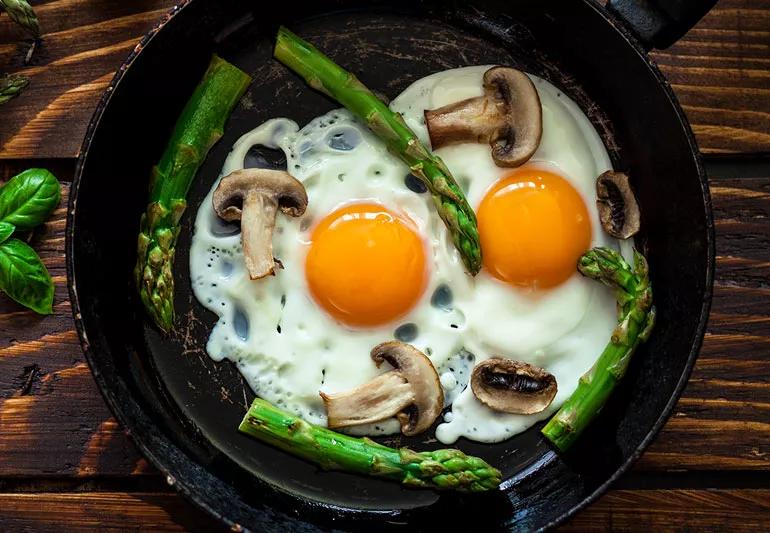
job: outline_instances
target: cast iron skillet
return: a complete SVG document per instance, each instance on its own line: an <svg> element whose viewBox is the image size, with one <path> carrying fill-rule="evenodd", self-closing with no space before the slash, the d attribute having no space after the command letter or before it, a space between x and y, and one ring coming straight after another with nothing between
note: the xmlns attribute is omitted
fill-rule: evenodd
<svg viewBox="0 0 770 533"><path fill-rule="evenodd" d="M234 1L192 0L173 10L127 59L100 102L85 139L71 195L67 247L70 290L78 331L91 368L109 406L140 448L180 491L221 520L259 531L339 529L472 527L483 531L504 528L536 529L559 523L596 498L638 457L666 420L687 379L701 343L710 302L714 255L710 200L695 141L682 112L662 75L647 57L645 47L668 45L702 14L704 2L671 2L680 12L665 12L652 2L615 0L614 15L590 0L475 0L471 2L358 2L345 0L264 4ZM636 241L648 254L660 321L651 339L635 356L624 381L598 419L569 454L557 456L538 434L541 425L496 446L459 441L457 446L500 467L506 479L499 492L471 496L402 489L387 482L340 473L328 473L237 433L236 428L253 396L231 363L214 363L203 350L215 317L195 302L190 289L188 262L192 218L237 137L268 118L287 115L302 124L337 105L310 89L271 58L272 38L279 23L285 23L356 74L370 87L392 97L416 79L439 70L468 65L495 63L513 65L547 78L577 100L601 134L617 169L630 171L642 207L644 232ZM253 74L256 80L230 120L223 139L212 151L192 187L177 250L176 272L178 321L171 338L163 338L144 317L131 280L139 217L145 206L151 166L158 160L175 120L214 51ZM420 449L437 446L423 439L390 439Z"/></svg>

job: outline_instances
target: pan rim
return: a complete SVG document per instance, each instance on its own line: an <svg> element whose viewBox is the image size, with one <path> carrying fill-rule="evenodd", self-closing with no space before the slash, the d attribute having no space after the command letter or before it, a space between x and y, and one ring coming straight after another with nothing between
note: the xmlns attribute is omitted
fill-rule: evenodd
<svg viewBox="0 0 770 533"><path fill-rule="evenodd" d="M647 67L663 90L686 136L698 175L706 219L706 260L705 285L697 327L684 368L670 398L651 428L632 453L617 469L614 473L578 503L543 526L540 530L546 530L560 525L594 502L610 488L612 484L628 471L658 434L669 418L687 383L700 350L705 333L712 300L715 259L715 238L711 199L706 174L696 140L688 120L668 82L637 38L625 27L623 22L592 0L581 0L608 22L634 50ZM128 433L135 419L128 415L113 393L114 384L108 383L101 371L98 355L94 353L89 342L78 298L74 256L75 238L73 229L77 210L77 200L83 172L90 147L103 115L123 77L147 45L165 26L188 6L194 0L181 0L166 13L160 20L141 40L122 63L102 95L89 122L79 154L68 202L66 241L65 246L68 288L73 316L81 347L102 396L112 412ZM158 457L151 446L134 434L131 439L141 452L169 481L180 494L215 518L235 529L243 527L221 513L184 480L175 478L169 461ZM184 451L169 441L167 446L194 463ZM346 507L322 504L323 507L348 511ZM388 514L378 510L376 514Z"/></svg>

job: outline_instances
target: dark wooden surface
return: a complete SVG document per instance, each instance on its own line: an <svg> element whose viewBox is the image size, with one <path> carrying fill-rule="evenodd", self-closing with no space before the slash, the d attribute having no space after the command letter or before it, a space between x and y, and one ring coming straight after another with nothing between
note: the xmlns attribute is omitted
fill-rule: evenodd
<svg viewBox="0 0 770 533"><path fill-rule="evenodd" d="M654 54L689 115L707 161L715 209L718 259L714 301L707 337L689 384L670 421L636 466L614 489L564 527L571 531L631 530L760 531L770 528L770 0L722 0L714 11L672 49ZM55 314L42 318L24 311L0 294L0 531L104 528L159 531L218 530L218 525L171 490L161 475L142 458L114 420L99 395L79 347L70 312L64 261L65 211L63 207L32 238L56 282ZM126 54L173 2L166 0L59 0L35 3L47 39L31 67L22 67L22 33L0 15L0 70L29 73L33 83L23 96L0 108L0 182L31 165L47 166L61 179L66 198L83 132L99 95Z"/></svg>

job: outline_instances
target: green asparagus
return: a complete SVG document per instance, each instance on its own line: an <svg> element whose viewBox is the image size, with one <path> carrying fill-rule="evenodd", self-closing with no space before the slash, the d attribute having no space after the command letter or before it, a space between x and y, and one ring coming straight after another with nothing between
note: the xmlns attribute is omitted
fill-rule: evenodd
<svg viewBox="0 0 770 533"><path fill-rule="evenodd" d="M469 456L457 449L443 449L434 451L416 452L406 448L395 449L377 443L370 439L353 437L310 424L293 415L283 412L262 399L256 398L239 426L240 431L294 455L314 463L326 470L338 470L384 478L397 481L408 487L430 488L471 492L479 492L494 489L501 483L501 473L480 458Z"/></svg>
<svg viewBox="0 0 770 533"><path fill-rule="evenodd" d="M618 252L607 248L599 247L588 251L579 261L578 268L582 274L600 282L615 290L618 303L619 322L612 334L610 341L592 368L581 377L577 388L541 431L561 452L567 450L604 406L615 387L625 374L631 357L638 346L648 339L655 322L655 309L652 303L652 289L649 282L647 262L641 253L634 251L634 265L633 270Z"/></svg>
<svg viewBox="0 0 770 533"><path fill-rule="evenodd" d="M386 145L390 151L408 165L412 173L424 183L430 192L437 210L448 229L468 271L475 276L481 266L481 251L475 213L468 203L462 191L441 159L435 155L423 144L406 124L400 114L392 111L351 73L344 70L314 47L284 27L280 27L278 33L274 54L277 59L304 78L311 87L332 97L363 121Z"/></svg>
<svg viewBox="0 0 770 533"><path fill-rule="evenodd" d="M184 108L158 165L153 168L149 203L140 223L141 228L138 240L138 258L134 273L141 299L146 309L160 329L167 332L171 329L174 317L173 300L174 289L173 264L180 219L187 205L185 198L191 182L210 149L222 137L224 125L232 110L251 81L249 76L231 64L215 55L212 59L207 71Z"/></svg>
<svg viewBox="0 0 770 533"><path fill-rule="evenodd" d="M40 37L40 30L37 16L27 0L0 0L0 7L6 11L11 19L25 29L31 36L36 38Z"/></svg>
<svg viewBox="0 0 770 533"><path fill-rule="evenodd" d="M0 78L0 105L4 104L20 94L29 83L29 79L25 76L19 75L2 75Z"/></svg>

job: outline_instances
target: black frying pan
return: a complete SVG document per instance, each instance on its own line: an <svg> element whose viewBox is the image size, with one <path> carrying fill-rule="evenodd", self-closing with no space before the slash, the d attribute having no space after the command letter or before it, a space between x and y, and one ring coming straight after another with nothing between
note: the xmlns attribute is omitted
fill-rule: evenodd
<svg viewBox="0 0 770 533"><path fill-rule="evenodd" d="M85 139L71 195L67 247L71 297L83 348L107 403L144 453L182 493L222 520L258 531L395 528L536 529L561 522L594 499L636 459L665 422L688 377L702 339L710 301L714 259L711 210L706 181L692 132L666 81L646 55L646 48L669 45L703 14L713 1L612 0L614 13L589 0L476 0L469 2L375 2L335 1L261 3L237 1L192 0L175 9L126 60L99 104ZM253 396L232 364L209 360L202 347L216 318L195 302L190 289L188 262L192 217L220 169L229 148L240 135L270 117L287 116L302 123L336 106L271 59L272 39L279 22L289 26L360 77L367 86L392 97L416 79L438 70L468 65L495 63L513 65L548 79L578 102L598 129L618 169L630 171L642 207L643 231L636 242L648 255L660 318L650 341L636 354L625 380L599 418L567 455L556 455L539 435L540 424L503 443L488 446L461 440L457 446L500 467L506 479L500 491L474 496L406 490L387 482L340 473L328 473L237 433L236 428ZM173 336L164 339L145 319L131 280L139 215L144 209L151 166L157 161L179 113L215 51L254 75L255 82L229 122L224 138L211 152L191 190L177 250L176 273L178 322ZM397 443L425 449L436 445L419 439L394 439Z"/></svg>

